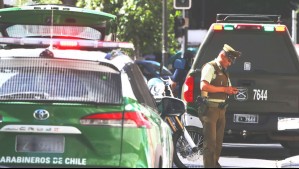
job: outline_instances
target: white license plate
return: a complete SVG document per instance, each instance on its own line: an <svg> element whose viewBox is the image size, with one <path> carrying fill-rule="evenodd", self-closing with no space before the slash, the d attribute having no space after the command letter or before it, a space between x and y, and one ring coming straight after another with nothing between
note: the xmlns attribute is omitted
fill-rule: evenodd
<svg viewBox="0 0 299 169"><path fill-rule="evenodd" d="M299 118L288 118L278 117L278 130L284 130L299 129Z"/></svg>
<svg viewBox="0 0 299 169"><path fill-rule="evenodd" d="M254 114L234 114L234 122L237 123L258 123L258 115Z"/></svg>
<svg viewBox="0 0 299 169"><path fill-rule="evenodd" d="M49 153L62 153L64 152L65 140L64 136L52 136L54 135L49 136L45 135L18 135L16 138L16 151L19 152L30 152Z"/></svg>

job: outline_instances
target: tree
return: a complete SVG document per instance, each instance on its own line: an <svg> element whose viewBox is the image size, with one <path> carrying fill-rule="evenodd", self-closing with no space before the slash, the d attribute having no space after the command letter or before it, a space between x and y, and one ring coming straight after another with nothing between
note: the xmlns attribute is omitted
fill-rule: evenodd
<svg viewBox="0 0 299 169"><path fill-rule="evenodd" d="M118 19L117 22L117 36L119 40L132 42L135 46L135 55L138 57L142 56L145 54L150 54L160 52L162 49L162 1L152 0L86 0L78 0L78 6L87 8L92 9L96 9L116 15ZM168 29L169 39L170 45L169 43L170 52L174 53L175 47L177 46L177 42L174 38L173 27L173 21L175 12L172 7L173 3L172 1L168 1L169 16Z"/></svg>
<svg viewBox="0 0 299 169"><path fill-rule="evenodd" d="M72 6L76 6L77 0L61 0L63 4Z"/></svg>
<svg viewBox="0 0 299 169"><path fill-rule="evenodd" d="M0 8L4 8L4 1L2 0L0 0Z"/></svg>
<svg viewBox="0 0 299 169"><path fill-rule="evenodd" d="M34 2L40 4L61 4L63 3L59 0L31 0Z"/></svg>

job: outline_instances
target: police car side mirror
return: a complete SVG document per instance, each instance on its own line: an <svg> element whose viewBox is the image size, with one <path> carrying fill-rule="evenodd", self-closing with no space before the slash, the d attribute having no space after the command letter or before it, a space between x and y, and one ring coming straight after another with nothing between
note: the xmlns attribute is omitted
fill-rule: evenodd
<svg viewBox="0 0 299 169"><path fill-rule="evenodd" d="M181 115L186 112L186 108L185 101L184 103L181 99L170 97L163 97L160 103L160 110L162 114L160 115L163 117L168 116L166 115L170 116L172 115L177 116Z"/></svg>

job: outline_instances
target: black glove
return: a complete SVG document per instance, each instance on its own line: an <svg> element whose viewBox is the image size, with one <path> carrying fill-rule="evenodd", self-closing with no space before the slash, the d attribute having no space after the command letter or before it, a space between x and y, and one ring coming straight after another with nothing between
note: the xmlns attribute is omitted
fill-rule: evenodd
<svg viewBox="0 0 299 169"><path fill-rule="evenodd" d="M201 106L203 104L207 104L207 98L206 97L198 96L196 100L197 106Z"/></svg>

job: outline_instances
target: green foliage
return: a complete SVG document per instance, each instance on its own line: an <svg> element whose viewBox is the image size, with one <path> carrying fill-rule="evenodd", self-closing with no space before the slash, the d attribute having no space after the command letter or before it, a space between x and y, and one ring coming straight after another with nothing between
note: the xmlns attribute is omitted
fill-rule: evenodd
<svg viewBox="0 0 299 169"><path fill-rule="evenodd" d="M41 4L61 4L63 3L59 0L31 0L34 2Z"/></svg>
<svg viewBox="0 0 299 169"><path fill-rule="evenodd" d="M157 53L161 53L162 49L162 0L78 0L77 6L80 7L104 11L105 12L111 13L117 16L117 36L120 41L132 42L135 46L136 51L135 54L138 57L148 54ZM174 16L179 14L173 8L173 1L168 0L168 41L169 51L171 54L175 53L176 47L178 46L178 42L174 37L174 31L173 26Z"/></svg>

